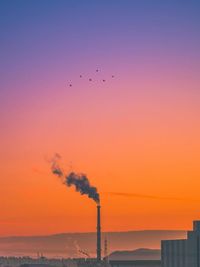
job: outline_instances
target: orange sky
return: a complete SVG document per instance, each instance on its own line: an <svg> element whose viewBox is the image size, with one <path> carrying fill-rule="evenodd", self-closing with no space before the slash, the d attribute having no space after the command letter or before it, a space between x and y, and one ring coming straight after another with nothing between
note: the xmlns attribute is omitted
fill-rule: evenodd
<svg viewBox="0 0 200 267"><path fill-rule="evenodd" d="M74 170L85 172L93 185L97 186L101 195L103 222L103 230L160 229L189 229L192 219L199 219L199 190L200 182L198 178L200 173L199 166L199 135L200 131L196 100L188 95L183 96L175 100L160 98L161 103L149 95L147 100L142 103L132 106L131 102L112 111L102 121L98 107L93 106L93 112L84 109L79 113L75 114L75 118L71 125L61 123L61 117L64 121L64 105L59 107L53 106L50 110L32 113L32 108L26 108L28 114L20 114L21 120L16 127L13 123L2 142L1 167L2 176L0 192L1 198L1 206L0 235L23 234L45 234L57 232L78 231L95 231L95 219L96 213L95 204L85 196L81 196L72 188L68 188L61 184L58 178L51 174L50 164L45 160L57 152L62 155L61 164L67 171L72 164ZM158 200L142 197L115 196L107 194L109 192L119 192L158 196ZM110 104L108 99L104 104L104 110ZM118 95L114 104L118 105ZM126 116L131 112L131 116Z"/></svg>
<svg viewBox="0 0 200 267"><path fill-rule="evenodd" d="M84 4L77 0L77 6L71 0L46 6L44 1L31 1L19 8L11 7L5 0L1 10L4 15L0 17L4 25L1 60L2 68L0 89L0 173L0 235L28 235L64 232L96 231L96 211L95 204L85 196L81 196L71 188L67 188L51 173L50 164L46 161L57 152L62 156L61 164L68 171L71 165L75 171L86 173L92 184L97 187L101 195L102 211L102 227L103 231L146 229L190 229L192 220L200 218L200 198L199 194L200 182L200 167L199 160L200 142L199 43L199 9L189 2L179 5L172 3L156 3L152 4L148 1L126 1L118 1L117 5L112 1L94 1L95 4ZM117 192L142 195L140 197L112 195L107 192ZM144 198L145 194L156 198ZM74 83L71 88L68 83Z"/></svg>

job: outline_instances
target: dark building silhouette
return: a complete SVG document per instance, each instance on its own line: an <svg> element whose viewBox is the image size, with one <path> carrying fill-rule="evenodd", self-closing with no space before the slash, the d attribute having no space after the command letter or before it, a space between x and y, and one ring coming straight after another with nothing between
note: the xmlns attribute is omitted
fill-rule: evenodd
<svg viewBox="0 0 200 267"><path fill-rule="evenodd" d="M177 240L165 240L161 241L161 255L162 267L200 267L200 221L194 221L193 224L193 231L188 231L187 234L187 239Z"/></svg>
<svg viewBox="0 0 200 267"><path fill-rule="evenodd" d="M161 267L161 261L159 260L125 260L121 261L117 260L112 260L114 261L110 261L109 263L111 267Z"/></svg>

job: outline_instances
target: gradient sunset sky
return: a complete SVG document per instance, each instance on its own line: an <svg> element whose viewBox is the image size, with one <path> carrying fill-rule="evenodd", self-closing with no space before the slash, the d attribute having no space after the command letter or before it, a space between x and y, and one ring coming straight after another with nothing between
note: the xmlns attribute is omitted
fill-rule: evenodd
<svg viewBox="0 0 200 267"><path fill-rule="evenodd" d="M52 174L48 161L56 152L62 155L61 164L66 170L70 169L87 174L93 185L97 186L101 195L102 211L102 227L103 231L150 229L190 229L192 219L200 219L200 27L200 1L186 0L176 1L139 0L0 0L0 172L0 236L46 234L62 232L73 232L96 231L96 212L95 203L86 197L75 192L73 188L67 188Z"/></svg>

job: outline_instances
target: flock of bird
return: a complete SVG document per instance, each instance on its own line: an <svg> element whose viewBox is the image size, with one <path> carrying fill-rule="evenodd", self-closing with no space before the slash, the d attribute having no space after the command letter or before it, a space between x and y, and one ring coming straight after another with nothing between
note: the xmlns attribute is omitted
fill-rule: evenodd
<svg viewBox="0 0 200 267"><path fill-rule="evenodd" d="M106 81L106 79L102 79L99 81L102 81L104 84ZM69 87L72 87L73 85L71 81L69 84ZM95 72L98 73L101 71L98 69L97 68ZM79 76L80 79L84 77L83 76L81 73ZM94 80L91 78L89 78L88 81L91 82ZM112 80L114 78L116 77L113 75L111 75Z"/></svg>

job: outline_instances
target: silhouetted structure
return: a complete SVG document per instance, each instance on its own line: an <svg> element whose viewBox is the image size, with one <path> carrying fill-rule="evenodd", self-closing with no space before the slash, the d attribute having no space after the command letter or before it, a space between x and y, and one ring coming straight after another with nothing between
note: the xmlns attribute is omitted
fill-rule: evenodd
<svg viewBox="0 0 200 267"><path fill-rule="evenodd" d="M51 265L47 264L43 263L45 264L39 263L34 263L30 264L23 264L19 266L22 267L54 267Z"/></svg>
<svg viewBox="0 0 200 267"><path fill-rule="evenodd" d="M104 241L104 257L105 265L109 263L108 247L108 245L107 236Z"/></svg>
<svg viewBox="0 0 200 267"><path fill-rule="evenodd" d="M159 260L133 260L121 261L117 260L113 261L111 260L109 263L111 267L160 267L161 265L161 261Z"/></svg>
<svg viewBox="0 0 200 267"><path fill-rule="evenodd" d="M187 235L187 239L177 240L167 240L161 241L161 253L162 267L200 267L200 221L194 221L193 224L193 231L188 231Z"/></svg>
<svg viewBox="0 0 200 267"><path fill-rule="evenodd" d="M101 221L100 212L100 208L101 208L99 204L97 206L97 261L101 261Z"/></svg>

